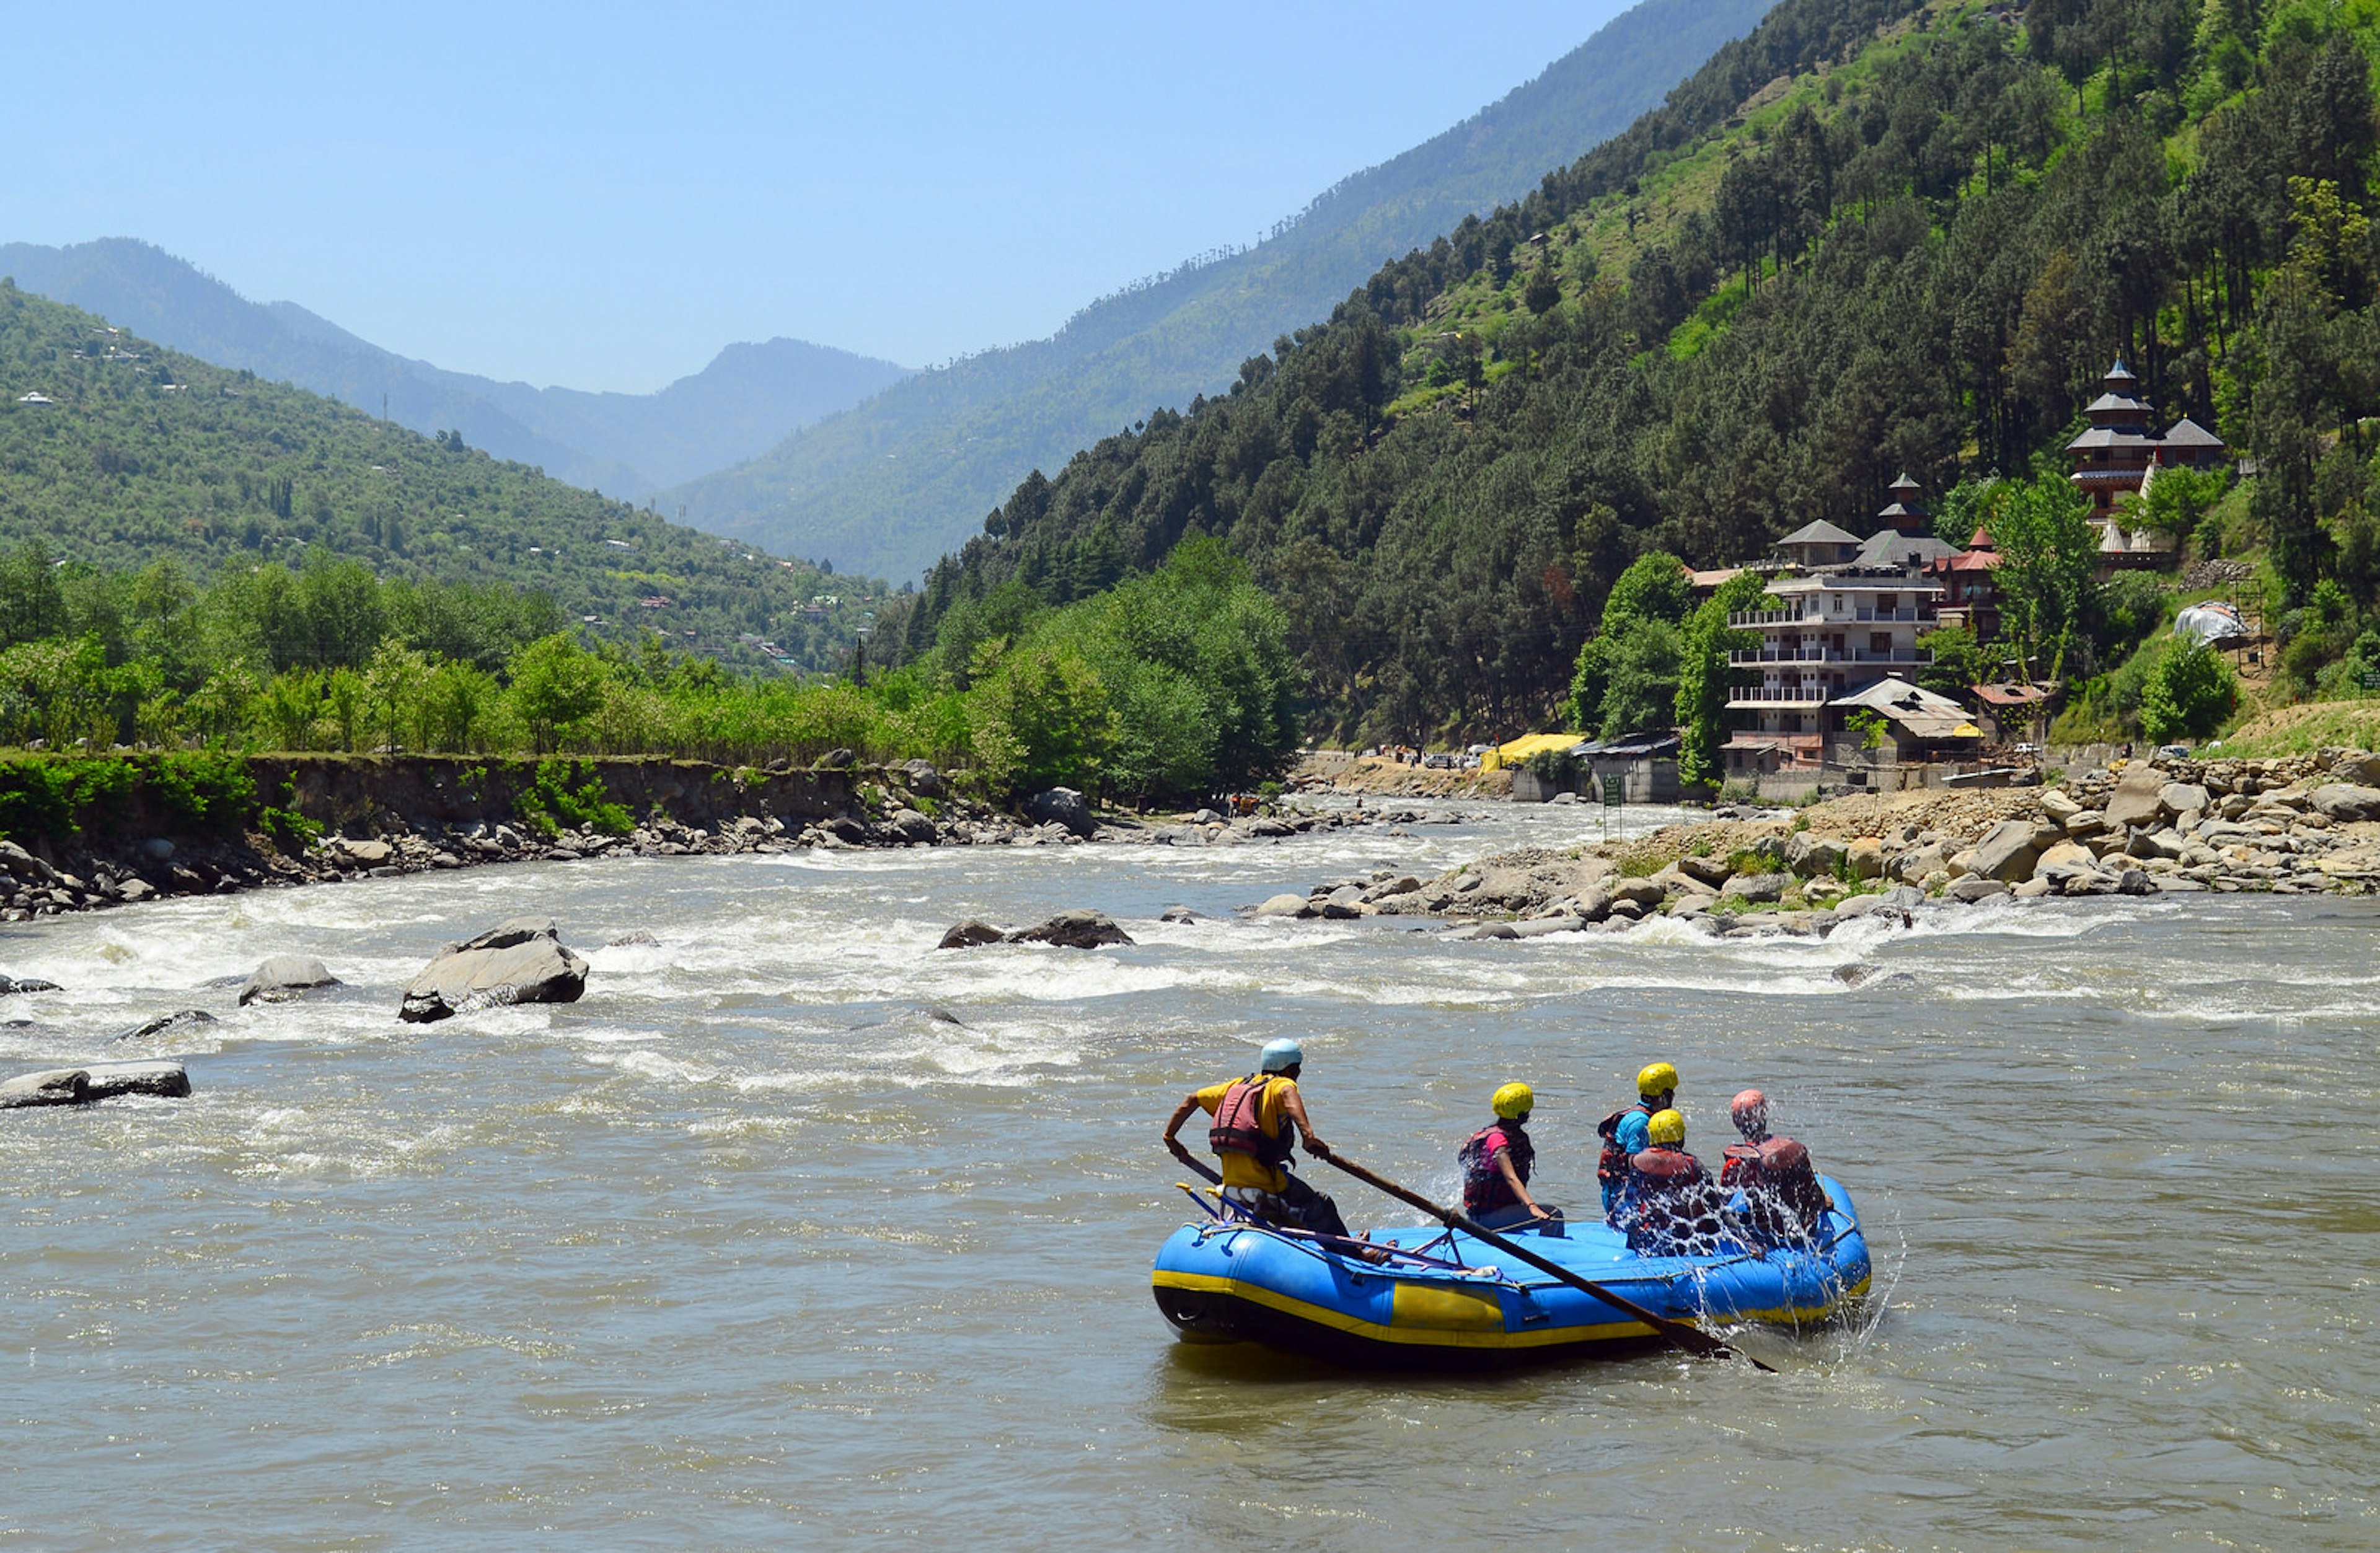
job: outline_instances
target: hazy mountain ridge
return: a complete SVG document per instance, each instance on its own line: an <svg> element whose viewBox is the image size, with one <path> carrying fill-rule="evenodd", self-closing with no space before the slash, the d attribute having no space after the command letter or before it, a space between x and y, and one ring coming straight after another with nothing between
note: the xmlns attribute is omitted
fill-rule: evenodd
<svg viewBox="0 0 2380 1553"><path fill-rule="evenodd" d="M965 538L1030 469L1060 467L1075 452L1150 413L1227 387L1243 359L1268 349L1277 336L1319 321L1386 261L1429 243L1467 217L1526 191L1545 174L1621 130L1724 43L1751 30L1770 0L1646 0L1497 103L1409 152L1334 185L1266 243L1209 263L1190 265L1090 305L1050 338L984 353L899 383L863 405L795 432L766 455L667 492L663 501L703 527L897 577L912 576Z"/></svg>
<svg viewBox="0 0 2380 1553"><path fill-rule="evenodd" d="M495 381L406 358L375 346L294 302L252 303L224 283L153 245L129 238L106 238L63 248L0 244L0 270L27 290L94 311L130 330L205 360L313 390L423 432L459 429L468 443L503 458L537 466L567 482L634 499L751 456L795 428L859 402L908 374L895 364L790 339L727 346L705 369L650 394L596 393Z"/></svg>

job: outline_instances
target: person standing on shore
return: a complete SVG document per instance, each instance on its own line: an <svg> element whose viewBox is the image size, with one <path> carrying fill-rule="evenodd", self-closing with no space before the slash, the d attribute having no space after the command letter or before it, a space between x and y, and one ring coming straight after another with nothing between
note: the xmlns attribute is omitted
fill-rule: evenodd
<svg viewBox="0 0 2380 1553"><path fill-rule="evenodd" d="M1536 1203L1527 1187L1534 1162L1534 1147L1524 1129L1535 1106L1531 1086L1514 1081L1497 1089L1490 1100L1496 1122L1474 1134L1457 1153L1463 1171L1464 1211L1483 1226L1493 1229L1560 1218L1560 1211Z"/></svg>
<svg viewBox="0 0 2380 1553"><path fill-rule="evenodd" d="M1208 1143L1219 1158L1224 1196L1267 1221L1299 1227L1322 1235L1349 1238L1349 1231L1331 1199L1289 1171L1294 1143L1301 1137L1309 1155L1327 1158L1329 1147L1315 1133L1296 1083L1302 1072L1303 1049L1297 1041L1281 1037L1268 1043L1261 1051L1259 1071L1245 1078L1203 1087L1183 1099L1163 1133L1167 1148L1186 1162L1196 1162L1176 1134L1186 1120L1201 1108L1215 1117Z"/></svg>
<svg viewBox="0 0 2380 1553"><path fill-rule="evenodd" d="M1740 1219L1753 1239L1765 1245L1803 1243L1814 1235L1832 1204L1803 1146L1793 1138L1774 1136L1767 1131L1768 1105L1763 1092L1748 1088L1732 1098L1731 1118L1744 1140L1725 1149L1719 1181L1721 1191L1742 1190L1746 1206Z"/></svg>
<svg viewBox="0 0 2380 1553"><path fill-rule="evenodd" d="M1608 1215L1629 1174L1629 1159L1635 1150L1621 1148L1616 1134L1622 1120L1633 1113L1649 1120L1653 1115L1672 1106L1680 1078L1673 1065L1664 1061L1643 1067L1637 1075L1638 1103L1633 1107L1613 1112L1598 1124L1597 1131L1605 1145L1597 1164L1597 1180L1605 1197Z"/></svg>

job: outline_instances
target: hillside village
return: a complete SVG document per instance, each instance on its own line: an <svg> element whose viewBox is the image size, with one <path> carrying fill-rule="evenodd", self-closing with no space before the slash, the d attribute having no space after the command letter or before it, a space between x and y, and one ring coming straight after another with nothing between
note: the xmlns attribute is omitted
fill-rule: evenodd
<svg viewBox="0 0 2380 1553"><path fill-rule="evenodd" d="M1727 591L1724 733L1716 769L1681 774L1676 766L1690 728L1604 728L1602 737L1532 734L1484 752L1486 766L1515 765L1515 794L1527 799L1600 793L1603 778L1619 776L1623 798L1664 802L1724 784L1766 799L1802 799L1825 791L2008 784L2027 780L2065 707L2071 683L2017 633L2001 594L2003 553L1988 521L1976 524L1961 544L1941 537L1918 482L1902 473L1864 536L1820 519L1783 536L1766 556L1688 573L1694 601L1706 605ZM2066 537L2067 561L2103 587L2129 574L2160 589L2205 593L2182 609L2170 630L2189 651L2224 655L2231 676L2260 678L2272 641L2253 570L2237 564L2182 572L2186 538L2159 524L2152 499L2159 479L2199 479L2220 490L2235 467L2225 442L2185 415L2160 427L2137 375L2119 358L2063 450L2079 524ZM1597 709L1573 700L1579 722L1591 725Z"/></svg>

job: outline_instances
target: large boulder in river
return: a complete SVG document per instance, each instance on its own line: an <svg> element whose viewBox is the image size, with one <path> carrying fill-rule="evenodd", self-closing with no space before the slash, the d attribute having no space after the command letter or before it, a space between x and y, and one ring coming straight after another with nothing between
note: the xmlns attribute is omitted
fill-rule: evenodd
<svg viewBox="0 0 2380 1553"><path fill-rule="evenodd" d="M1097 824L1087 802L1080 792L1069 788L1056 787L1035 795L1026 805L1026 816L1040 823L1058 823L1075 834L1087 838L1097 831Z"/></svg>
<svg viewBox="0 0 2380 1553"><path fill-rule="evenodd" d="M560 943L555 924L548 918L520 917L441 952L407 988L398 1013L401 1021L430 1022L484 1008L534 1002L570 1003L582 996L588 964Z"/></svg>
<svg viewBox="0 0 2380 1553"><path fill-rule="evenodd" d="M340 984L319 959L296 955L275 955L265 960L242 986L237 1001L243 1007L253 1001L278 1002L293 1001L302 996L305 991Z"/></svg>
<svg viewBox="0 0 2380 1553"><path fill-rule="evenodd" d="M186 1067L175 1060L152 1061L92 1064L32 1073L0 1082L0 1110L83 1104L127 1095L142 1095L162 1098L185 1098L192 1092Z"/></svg>
<svg viewBox="0 0 2380 1553"><path fill-rule="evenodd" d="M1117 944L1130 944L1135 941L1107 915L1094 910L1080 909L1062 913L1037 926L1010 934L1007 941L1018 943L1043 943L1080 949L1090 949Z"/></svg>
<svg viewBox="0 0 2380 1553"><path fill-rule="evenodd" d="M943 950L970 948L1004 941L1007 936L1002 929L979 919L969 918L957 924L947 930L937 947Z"/></svg>

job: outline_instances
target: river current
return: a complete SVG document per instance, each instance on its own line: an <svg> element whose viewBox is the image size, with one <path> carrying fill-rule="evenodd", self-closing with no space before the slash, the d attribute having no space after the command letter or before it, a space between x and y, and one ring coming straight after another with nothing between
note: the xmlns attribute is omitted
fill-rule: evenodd
<svg viewBox="0 0 2380 1553"><path fill-rule="evenodd" d="M533 865L152 904L0 930L0 969L65 986L1 1007L0 1073L134 1054L106 1037L152 1013L201 1006L222 1022L164 1039L189 1062L196 1097L0 1115L0 1535L39 1547L788 1547L896 1543L1052 1548L1539 1545L1782 1549L2365 1547L2380 1545L2375 902L2208 896L2000 905L1847 927L1827 940L1705 940L1682 928L1457 944L1394 918L1337 923L1233 919L1232 907L1382 867L1427 875L1500 847L1591 838L1593 810L1493 806L1459 826L1343 831L1252 847L944 849ZM1878 1267L1863 1316L1815 1334L1742 1337L1784 1374L1660 1355L1483 1379L1364 1376L1176 1341L1149 1298L1149 1259L1188 1211L1158 1132L1182 1094L1249 1069L1259 1043L1286 1033L1306 1042L1306 1098L1321 1134L1350 1157L1442 1197L1496 1085L1534 1083L1540 1195L1587 1203L1600 1118L1656 1057L1679 1065L1692 1147L1716 1159L1732 1091L1755 1084L1864 1211ZM439 945L522 912L551 915L594 967L582 1002L400 1025L397 991ZM932 946L962 916L1022 923L1078 904L1107 909L1140 941L1107 952ZM282 951L320 955L348 985L298 1004L236 1010L223 978ZM1324 1167L1308 1167L1358 1227L1412 1216Z"/></svg>

